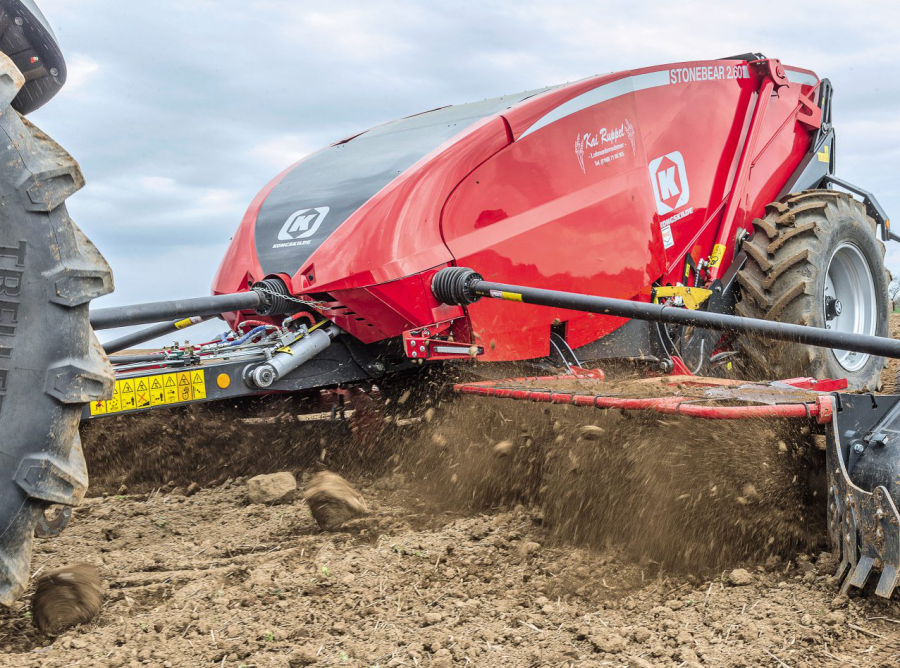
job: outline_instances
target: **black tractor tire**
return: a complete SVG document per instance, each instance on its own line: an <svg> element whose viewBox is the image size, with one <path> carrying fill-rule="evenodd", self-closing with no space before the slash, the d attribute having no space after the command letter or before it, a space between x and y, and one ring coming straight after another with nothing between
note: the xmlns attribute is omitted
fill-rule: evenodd
<svg viewBox="0 0 900 668"><path fill-rule="evenodd" d="M84 495L88 480L78 429L83 405L111 394L113 383L112 369L89 324L89 301L113 290L111 271L101 255L69 218L64 202L84 181L77 163L59 146L9 106L25 79L9 58L0 53L0 435L0 604L9 605L21 594L29 580L34 525L51 504L76 505Z"/></svg>
<svg viewBox="0 0 900 668"><path fill-rule="evenodd" d="M737 275L741 296L735 308L736 315L823 328L830 327L825 314L826 272L836 250L849 244L859 252L868 267L874 294L874 335L888 336L889 298L887 293L889 278L884 266L884 246L876 237L876 223L866 212L864 205L847 194L828 190L811 190L789 196L767 206L765 218L754 220L754 235L741 246L747 255L746 265ZM849 370L841 365L833 349L772 341L748 336L738 338L738 345L747 363L747 372L759 379L774 379L804 376L819 378L847 378L850 390L879 391L885 362L884 357L870 356L860 368Z"/></svg>

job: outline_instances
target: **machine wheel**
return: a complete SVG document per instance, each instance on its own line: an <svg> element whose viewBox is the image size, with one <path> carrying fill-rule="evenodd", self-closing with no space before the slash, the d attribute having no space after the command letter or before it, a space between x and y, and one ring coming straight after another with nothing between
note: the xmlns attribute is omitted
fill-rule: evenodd
<svg viewBox="0 0 900 668"><path fill-rule="evenodd" d="M100 254L69 218L64 201L84 184L78 165L64 150L9 106L24 82L24 77L6 55L0 55L0 309L0 476L0 604L9 605L20 595L28 581L35 524L50 504L77 505L87 488L87 472L77 429L84 404L111 394L113 378L109 364L89 325L89 300L112 291L112 273Z"/></svg>
<svg viewBox="0 0 900 668"><path fill-rule="evenodd" d="M742 296L736 307L737 315L870 335L888 336L888 276L883 264L884 246L875 236L876 224L866 213L864 205L846 194L827 190L815 190L793 195L768 206L765 218L754 221L755 235L742 246L748 257L745 267L737 274ZM880 389L884 358L852 352L761 340L754 337L742 337L738 342L753 373L776 378L807 376L821 378L847 378L850 389L876 391Z"/></svg>

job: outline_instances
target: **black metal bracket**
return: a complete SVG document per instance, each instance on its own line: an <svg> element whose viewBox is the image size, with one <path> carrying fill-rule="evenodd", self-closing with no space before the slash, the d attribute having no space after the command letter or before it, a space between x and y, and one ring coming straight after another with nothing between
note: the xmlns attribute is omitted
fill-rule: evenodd
<svg viewBox="0 0 900 668"><path fill-rule="evenodd" d="M831 174L827 174L821 181L818 188L828 188L835 186L861 197L866 208L867 214L874 219L881 229L881 237L882 241L900 241L900 236L896 235L890 231L890 221L886 212L873 194L866 190L850 183Z"/></svg>
<svg viewBox="0 0 900 668"><path fill-rule="evenodd" d="M835 412L827 434L826 457L828 488L828 532L833 547L839 551L840 563L835 575L843 579L841 592L846 593L851 586L862 588L874 568L881 567L882 571L876 590L879 596L889 598L900 581L900 514L894 501L900 444L900 396L835 394Z"/></svg>

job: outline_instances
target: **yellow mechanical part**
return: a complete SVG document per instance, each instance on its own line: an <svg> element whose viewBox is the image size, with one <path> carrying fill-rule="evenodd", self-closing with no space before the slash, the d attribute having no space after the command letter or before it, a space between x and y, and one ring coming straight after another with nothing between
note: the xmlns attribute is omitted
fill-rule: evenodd
<svg viewBox="0 0 900 668"><path fill-rule="evenodd" d="M716 268L720 265L725 253L726 246L717 243L714 247L709 259L709 268Z"/></svg>
<svg viewBox="0 0 900 668"><path fill-rule="evenodd" d="M710 297L712 291L704 288L681 286L662 286L654 288L653 299L654 303L659 303L660 299L672 297L681 297L686 308L692 310L696 310L705 301Z"/></svg>
<svg viewBox="0 0 900 668"><path fill-rule="evenodd" d="M275 352L283 352L293 356L293 350L289 347L292 345L309 334L311 332L325 324L331 321L327 320L322 320L306 330L306 334L303 334L295 339L288 345L277 348Z"/></svg>

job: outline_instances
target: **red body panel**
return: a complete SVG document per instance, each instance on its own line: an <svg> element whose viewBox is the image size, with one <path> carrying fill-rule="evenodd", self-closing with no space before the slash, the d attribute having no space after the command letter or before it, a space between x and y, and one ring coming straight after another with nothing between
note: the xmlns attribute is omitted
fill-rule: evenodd
<svg viewBox="0 0 900 668"><path fill-rule="evenodd" d="M548 354L550 326L561 324L569 345L576 348L598 339L621 325L623 320L525 305L513 309L498 300L484 300L465 309L440 305L432 295L428 283L435 270L451 263L474 268L488 280L647 301L652 285L681 281L687 252L696 260L709 257L718 238L723 248L720 271L728 268L736 227L752 228L752 220L777 196L810 147L811 129L797 121L800 96L814 97L817 80L811 73L791 68L793 83L781 82L762 108L741 201L732 206L735 229L720 231L765 73L743 61L705 61L648 68L593 78L541 92L470 125L404 170L342 222L287 280L295 295L310 294L328 305L321 312L363 343L397 337L405 332L466 316L473 340L483 347L485 360L514 360L540 357ZM222 293L246 289L249 282L263 278L252 234L260 207L288 170L267 186L250 206L217 275L213 290ZM330 203L297 201L297 209Z"/></svg>

